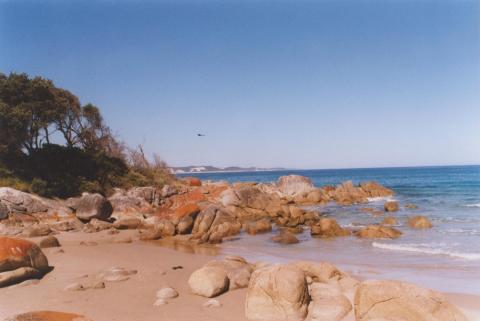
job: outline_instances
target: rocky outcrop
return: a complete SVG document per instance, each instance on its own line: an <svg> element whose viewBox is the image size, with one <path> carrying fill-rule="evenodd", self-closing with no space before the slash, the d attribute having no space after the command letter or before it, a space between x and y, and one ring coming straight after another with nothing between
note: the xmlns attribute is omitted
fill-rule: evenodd
<svg viewBox="0 0 480 321"><path fill-rule="evenodd" d="M400 231L391 227L379 225L369 225L367 227L356 232L356 236L360 237L361 238L383 238L394 239L399 237L403 234Z"/></svg>
<svg viewBox="0 0 480 321"><path fill-rule="evenodd" d="M36 244L26 240L16 238L4 237L0 237L0 287L12 284L33 278L38 278L42 276L50 270L49 267L47 258Z"/></svg>
<svg viewBox="0 0 480 321"><path fill-rule="evenodd" d="M229 279L227 273L223 268L215 266L205 266L197 270L192 273L188 281L191 290L194 294L210 298L217 296L223 293L228 290L229 286Z"/></svg>
<svg viewBox="0 0 480 321"><path fill-rule="evenodd" d="M193 238L202 242L217 243L221 242L225 237L237 234L241 231L241 224L236 221L235 217L232 213L221 207L215 205L211 205L199 213L196 219L192 230Z"/></svg>
<svg viewBox="0 0 480 321"><path fill-rule="evenodd" d="M466 317L454 306L447 301L443 295L435 291L419 287L409 283L397 281L364 281L359 284L356 290L354 302L355 308L355 316L357 321L390 320L415 321L421 320L438 321L467 321Z"/></svg>
<svg viewBox="0 0 480 321"><path fill-rule="evenodd" d="M384 208L386 212L395 212L399 210L399 206L397 201L388 201L384 204Z"/></svg>
<svg viewBox="0 0 480 321"><path fill-rule="evenodd" d="M253 273L249 285L245 303L245 312L248 319L254 321L297 321L304 320L307 315L307 311L310 300L305 274L301 269L293 265L274 265L257 269Z"/></svg>
<svg viewBox="0 0 480 321"><path fill-rule="evenodd" d="M427 229L432 227L433 226L430 220L424 216L415 216L408 219L408 224L411 228L418 229Z"/></svg>
<svg viewBox="0 0 480 321"><path fill-rule="evenodd" d="M341 184L334 188L324 188L327 192L330 198L338 203L342 205L348 205L358 203L363 203L367 202L369 198L378 197L384 197L389 196L394 194L393 191L375 182L365 182L361 183L356 187L350 180Z"/></svg>
<svg viewBox="0 0 480 321"><path fill-rule="evenodd" d="M321 218L316 224L311 226L311 235L315 237L326 238L342 236L347 236L351 234L349 230L341 228L338 224L335 219L331 218Z"/></svg>
<svg viewBox="0 0 480 321"><path fill-rule="evenodd" d="M89 221L94 218L102 220L107 220L111 215L113 211L112 205L106 198L99 194L86 194L79 199L76 205L76 216L81 220L85 221Z"/></svg>
<svg viewBox="0 0 480 321"><path fill-rule="evenodd" d="M306 195L314 189L314 185L310 179L306 177L297 175L289 175L287 176L283 176L278 179L277 184L279 190L283 195L288 196L294 197L300 195Z"/></svg>
<svg viewBox="0 0 480 321"><path fill-rule="evenodd" d="M62 312L48 311L36 311L34 312L30 312L19 314L10 318L8 318L4 321L92 321L89 319L84 316L76 314Z"/></svg>

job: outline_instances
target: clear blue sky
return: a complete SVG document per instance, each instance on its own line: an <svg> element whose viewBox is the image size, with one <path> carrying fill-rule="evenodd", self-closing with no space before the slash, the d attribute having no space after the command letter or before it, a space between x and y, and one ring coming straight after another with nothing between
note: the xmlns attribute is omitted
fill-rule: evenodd
<svg viewBox="0 0 480 321"><path fill-rule="evenodd" d="M480 164L480 1L232 1L42 1L2 0L0 4L0 71L7 73L13 71L45 76L79 96L83 103L92 102L100 107L109 125L129 144L143 143L148 153L158 152L170 165L208 165L277 166L301 168L323 168L458 164ZM197 137L196 133L205 133L206 137Z"/></svg>

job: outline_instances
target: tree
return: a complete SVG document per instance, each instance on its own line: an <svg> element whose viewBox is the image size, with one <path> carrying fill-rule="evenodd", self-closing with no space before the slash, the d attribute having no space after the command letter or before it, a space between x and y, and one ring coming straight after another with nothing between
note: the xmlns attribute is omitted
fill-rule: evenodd
<svg viewBox="0 0 480 321"><path fill-rule="evenodd" d="M108 126L106 126L98 108L91 104L81 105L79 99L69 91L55 86L51 80L38 77L31 79L25 74L12 73L8 76L0 73L0 123L1 127L0 148L5 152L17 152L22 148L29 154L38 149L45 143L50 144L52 135L58 131L64 139L66 147L78 147L86 150L107 152L112 149L118 144L112 134Z"/></svg>

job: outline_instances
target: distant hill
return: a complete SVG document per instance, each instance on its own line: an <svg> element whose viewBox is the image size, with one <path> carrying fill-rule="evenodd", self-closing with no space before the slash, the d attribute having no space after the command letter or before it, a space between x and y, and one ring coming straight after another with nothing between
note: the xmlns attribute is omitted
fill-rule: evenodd
<svg viewBox="0 0 480 321"><path fill-rule="evenodd" d="M169 167L170 171L174 174L197 173L220 172L239 172L260 171L264 171L283 170L283 168L268 168L246 167L241 167L235 166L225 167L203 166L186 166L184 167Z"/></svg>

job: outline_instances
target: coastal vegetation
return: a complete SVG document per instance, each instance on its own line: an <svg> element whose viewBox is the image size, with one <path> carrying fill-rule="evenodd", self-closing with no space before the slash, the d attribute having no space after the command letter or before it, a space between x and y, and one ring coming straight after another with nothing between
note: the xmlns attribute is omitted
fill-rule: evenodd
<svg viewBox="0 0 480 321"><path fill-rule="evenodd" d="M133 149L128 147L121 141L117 139L110 128L105 122L99 108L91 103L81 104L80 99L68 90L55 86L52 80L41 77L30 77L26 74L11 73L7 75L0 73L0 186L9 186L20 190L32 192L45 196L69 197L85 192L98 192L106 195L115 187L151 186L160 187L174 178L166 170L166 164L156 155L152 161L147 158L141 145Z"/></svg>

